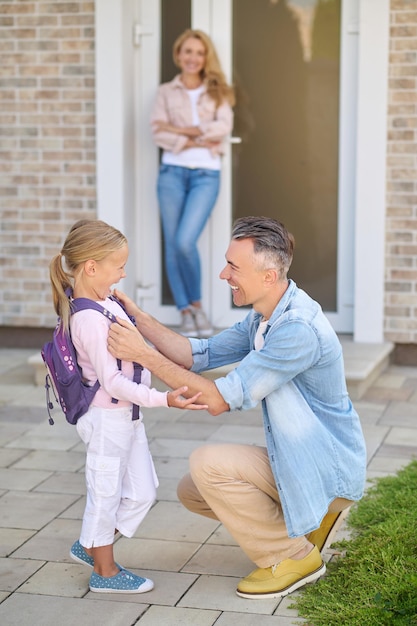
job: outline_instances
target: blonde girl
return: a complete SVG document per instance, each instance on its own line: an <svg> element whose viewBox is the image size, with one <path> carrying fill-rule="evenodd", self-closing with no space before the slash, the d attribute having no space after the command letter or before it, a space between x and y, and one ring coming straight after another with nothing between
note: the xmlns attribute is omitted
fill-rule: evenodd
<svg viewBox="0 0 417 626"><path fill-rule="evenodd" d="M89 584L90 590L96 592L127 593L140 593L150 591L154 586L152 581L128 571L114 562L113 543L116 530L126 537L132 537L155 500L158 481L149 449L141 411L138 419L133 419L132 405L152 407L202 408L194 403L199 394L188 400L180 396L185 387L164 393L150 387L150 372L143 369L140 385L133 381L134 364L122 361L120 370L116 360L107 350L107 338L110 320L95 310L89 309L71 314L71 299L68 295L68 289L74 298L88 298L97 302L119 318L130 320L117 301L111 299L111 287L126 276L125 268L128 257L128 244L124 235L110 225L98 220L81 220L72 227L60 252L51 260L50 271L54 307L66 328L70 328L72 340L77 351L77 360L86 381L92 385L99 379L100 386L87 413L78 420L76 428L86 447L86 464L85 468L87 496L80 537L71 547L70 556L78 562L93 568Z"/></svg>

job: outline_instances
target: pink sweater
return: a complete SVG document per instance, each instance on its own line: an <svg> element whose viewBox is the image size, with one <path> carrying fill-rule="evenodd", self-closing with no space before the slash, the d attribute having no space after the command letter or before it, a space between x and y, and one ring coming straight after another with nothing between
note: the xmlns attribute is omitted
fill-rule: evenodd
<svg viewBox="0 0 417 626"><path fill-rule="evenodd" d="M150 387L151 381L151 374L145 368L142 372L141 384L133 383L133 364L123 361L121 372L117 366L117 360L108 352L107 342L110 320L97 311L87 309L76 313L70 317L70 325L72 340L77 352L78 361L85 379L93 385L98 378L101 386L97 392L92 403L93 406L109 409L115 409L125 407L131 407L133 403L145 407L167 407L167 393L158 391ZM129 318L116 302L107 299L98 303L103 306L119 317L125 319ZM116 404L111 402L112 397L120 401Z"/></svg>

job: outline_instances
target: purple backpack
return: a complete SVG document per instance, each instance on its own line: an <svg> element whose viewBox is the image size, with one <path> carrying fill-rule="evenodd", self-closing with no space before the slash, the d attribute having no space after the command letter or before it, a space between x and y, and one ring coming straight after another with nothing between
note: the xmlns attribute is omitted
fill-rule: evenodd
<svg viewBox="0 0 417 626"><path fill-rule="evenodd" d="M98 379L93 386L88 386L83 379L81 369L78 365L76 351L71 339L70 331L64 331L62 323L59 317L57 325L54 331L52 341L45 344L41 350L41 354L47 370L45 381L46 401L50 425L55 424L50 411L54 408L49 390L52 389L56 401L60 406L69 424L75 425L80 417L86 413L100 385ZM90 308L100 312L114 323L117 319L111 312L92 300L85 298L78 298L71 301L71 314ZM142 367L134 362L134 381L140 384ZM139 407L134 404L132 419L139 419ZM121 361L118 359L118 366L121 370ZM112 402L117 404L118 400L113 398ZM121 306L120 302L112 297Z"/></svg>

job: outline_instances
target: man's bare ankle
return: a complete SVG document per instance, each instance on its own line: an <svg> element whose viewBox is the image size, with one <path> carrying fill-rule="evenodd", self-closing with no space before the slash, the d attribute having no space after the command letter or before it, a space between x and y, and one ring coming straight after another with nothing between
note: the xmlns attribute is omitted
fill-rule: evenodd
<svg viewBox="0 0 417 626"><path fill-rule="evenodd" d="M309 542L307 542L307 544L300 550L295 554L291 556L291 560L301 560L308 556L314 547L314 545Z"/></svg>

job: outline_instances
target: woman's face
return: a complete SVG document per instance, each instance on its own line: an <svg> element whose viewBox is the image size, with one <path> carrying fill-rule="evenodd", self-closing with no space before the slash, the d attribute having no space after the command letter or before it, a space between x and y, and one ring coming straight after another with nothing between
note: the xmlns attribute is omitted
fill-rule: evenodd
<svg viewBox="0 0 417 626"><path fill-rule="evenodd" d="M177 56L177 61L182 73L189 74L199 74L204 69L206 61L206 51L202 41L191 36L190 38L186 39L181 46Z"/></svg>

